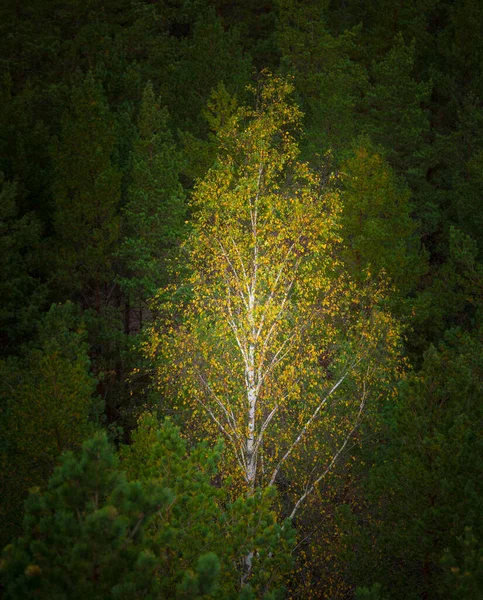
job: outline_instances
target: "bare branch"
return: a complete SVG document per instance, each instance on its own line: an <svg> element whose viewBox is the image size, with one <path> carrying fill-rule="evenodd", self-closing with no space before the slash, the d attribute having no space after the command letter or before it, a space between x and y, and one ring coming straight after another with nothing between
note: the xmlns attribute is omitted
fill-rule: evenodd
<svg viewBox="0 0 483 600"><path fill-rule="evenodd" d="M366 396L366 387L364 382L363 388L363 392L360 406L356 420L353 426L345 438L343 443L332 459L327 467L305 491L297 501L288 519L293 519L301 505L325 476L329 473L344 451L350 439L358 427L361 421L361 416L364 408Z"/></svg>
<svg viewBox="0 0 483 600"><path fill-rule="evenodd" d="M220 247L221 251L223 257L226 261L240 287L239 295L246 309L248 309L248 304L244 294L242 291L243 284L242 280L239 275L237 270L233 264L228 253L223 244L219 239L215 239ZM249 289L247 285L247 293L249 293ZM244 268L242 263L242 267L244 271ZM246 274L245 277L246 280Z"/></svg>
<svg viewBox="0 0 483 600"><path fill-rule="evenodd" d="M274 470L270 481L270 485L274 484L281 467L286 460L290 456L296 445L300 442L308 428L325 405L330 397L348 376L349 371L346 371L344 375L337 381L325 397L318 405L313 413L302 429L297 437L279 462Z"/></svg>
<svg viewBox="0 0 483 600"><path fill-rule="evenodd" d="M272 410L267 417L261 427L256 440L255 447L254 451L257 452L260 445L262 441L264 433L274 416L278 408L278 403Z"/></svg>
<svg viewBox="0 0 483 600"><path fill-rule="evenodd" d="M210 416L215 423L223 434L229 439L234 449L237 462L243 472L246 473L246 466L245 456L243 451L238 445L232 434L227 430L213 412L211 408L199 398L196 398L197 401ZM237 434L236 436L238 439L239 437Z"/></svg>
<svg viewBox="0 0 483 600"><path fill-rule="evenodd" d="M215 401L225 415L228 425L231 427L233 435L239 439L241 439L237 431L236 425L236 421L232 411L228 409L209 384L205 379L201 373L197 373L199 378L203 384L213 397Z"/></svg>

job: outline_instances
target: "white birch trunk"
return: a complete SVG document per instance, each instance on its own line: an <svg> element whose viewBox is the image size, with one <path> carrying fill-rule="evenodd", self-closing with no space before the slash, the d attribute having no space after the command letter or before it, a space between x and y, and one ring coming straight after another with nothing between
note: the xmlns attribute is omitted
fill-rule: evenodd
<svg viewBox="0 0 483 600"><path fill-rule="evenodd" d="M255 487L257 464L257 454L255 445L256 439L256 391L252 388L248 388L248 425L246 441L246 477L249 490L249 494L253 494Z"/></svg>

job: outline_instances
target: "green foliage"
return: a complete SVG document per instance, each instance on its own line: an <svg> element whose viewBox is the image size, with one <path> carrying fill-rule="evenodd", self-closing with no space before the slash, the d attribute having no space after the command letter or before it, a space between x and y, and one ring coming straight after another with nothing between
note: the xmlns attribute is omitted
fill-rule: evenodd
<svg viewBox="0 0 483 600"><path fill-rule="evenodd" d="M1 299L0 310L0 353L11 352L14 344L24 340L32 332L39 317L39 311L45 300L45 287L36 275L41 234L41 224L32 212L22 216L18 215L17 194L17 184L5 181L0 172L0 295Z"/></svg>
<svg viewBox="0 0 483 600"><path fill-rule="evenodd" d="M34 211L43 219L49 212L49 188L50 180L49 147L50 135L45 120L49 113L45 108L44 99L45 89L27 81L21 90L15 89L13 75L2 69L0 80L0 101L2 108L0 119L0 170L8 181L15 181L17 206L21 215ZM49 107L51 111L56 107L57 92L52 90Z"/></svg>
<svg viewBox="0 0 483 600"><path fill-rule="evenodd" d="M481 214L481 191L483 184L483 109L479 100L475 95L470 94L454 104L456 119L455 125L451 130L439 133L435 141L435 151L438 161L432 180L433 185L438 188L438 199L441 207L444 226L448 228L448 223L452 223L478 242L480 253L483 247L483 224Z"/></svg>
<svg viewBox="0 0 483 600"><path fill-rule="evenodd" d="M175 598L179 599L212 598L275 598L281 576L290 564L289 550L292 534L289 525L278 526L269 508L273 494L260 494L249 500L240 498L231 504L226 487L212 484L221 456L221 446L209 451L207 444L200 445L189 455L177 429L168 421L162 426L148 414L141 421L133 446L122 451L123 463L135 480L120 470L117 456L109 445L105 434L99 433L84 444L80 456L66 452L44 492L33 490L26 505L23 536L5 548L2 569L7 598L111 598ZM238 568L248 550L256 550L255 565L249 585L241 586Z"/></svg>
<svg viewBox="0 0 483 600"><path fill-rule="evenodd" d="M431 92L430 83L419 82L413 77L414 61L414 45L406 45L402 36L398 35L395 40L394 44L382 60L373 62L371 72L371 85L364 99L364 107L367 112L363 132L369 135L373 141L383 146L390 164L396 168L398 174L405 173L410 183L424 175L427 158L426 138L429 132L429 118L422 105L428 102Z"/></svg>
<svg viewBox="0 0 483 600"><path fill-rule="evenodd" d="M474 427L479 412L466 385L482 371L469 357L482 352L478 340L483 296L481 194L483 183L483 5L473 0L165 0L28 0L0 5L0 203L0 356L0 418L2 538L15 534L27 487L45 483L64 448L77 448L98 417L126 441L146 399L151 363L139 365L132 349L142 328L152 317L145 301L160 287L181 281L171 322L164 322L165 331L176 331L183 302L197 296L184 266L175 274L170 263L189 213L183 203L195 181L219 171L218 142L223 137L228 156L241 140L248 115L233 129L250 78L252 65L294 75L296 101L303 111L301 150L322 185L338 183L342 226L328 266L345 265L357 286L369 288L382 278L390 282L384 293L385 306L407 326L407 352L416 370L406 375L397 408L386 368L376 384L388 399L380 413L367 415L358 432L355 465L327 481L298 525L309 541L297 551L312 548L312 567L298 565L293 587L336 598L350 597L359 584L361 597L417 597L426 593L451 599L481 596L481 527L469 514L478 509L471 474L455 460L460 451L473 466L471 451L480 451ZM358 295L332 303L333 283L317 318L301 320L334 341L321 348L315 343L304 343L300 360L292 360L290 386L278 376L273 379L294 397L275 429L277 445L300 419L321 376L329 380L335 373L334 356L348 356L339 332L367 318L375 303ZM233 578L220 540L213 535L216 557L202 550L183 555L191 537L177 515L184 566L173 577L169 597L223 596ZM237 383L231 364L234 349L209 318L195 325L207 335L187 350L191 361L209 340L220 357L221 393L232 401ZM281 475L279 505L288 507L290 483L303 477L323 455L300 445L296 472L288 469ZM274 207L294 181L290 173L266 208L290 224L297 222L296 210L280 211ZM210 481L223 489L230 459L228 450ZM165 368L178 382L187 368L167 352ZM254 582L235 592L249 598L273 595ZM184 483L178 490L209 530L210 526ZM205 269L212 291L232 271ZM187 434L206 439L212 434L191 418ZM289 235L276 235L272 225L266 239L282 251ZM209 214L225 216L213 187ZM41 313L52 301L64 303L68 299L80 305L55 306L42 320ZM185 450L180 450L179 469L194 469ZM226 171L232 182L240 169L237 156ZM310 527L328 520L316 544ZM220 531L230 530L215 510L209 510ZM179 402L173 418L182 423L188 411ZM313 448L335 443L321 432ZM352 516L336 510L341 501L352 505ZM304 241L298 251L305 261L313 257ZM314 268L312 291L321 284L321 271ZM454 523L439 503L455 506ZM226 513L229 493L216 500ZM292 325L300 317L292 308L286 320ZM171 411L175 401L163 399L163 412ZM432 494L437 506L431 512L425 503ZM345 397L356 397L346 379ZM343 414L343 403L333 403L335 414ZM104 402L92 403L93 387ZM314 205L308 203L301 216L308 216ZM273 458L264 446L265 466ZM373 475L358 460L374 466ZM306 369L309 356L318 359Z"/></svg>
<svg viewBox="0 0 483 600"><path fill-rule="evenodd" d="M414 315L413 322L414 332L409 339L410 348L414 351L424 351L429 343L438 343L442 338L446 329L457 327L470 331L477 325L483 301L483 269L477 258L477 247L476 242L455 227L451 227L448 235L449 256L448 260L439 266L433 267L429 280L424 289L419 293L414 302Z"/></svg>
<svg viewBox="0 0 483 600"><path fill-rule="evenodd" d="M383 600L380 594L381 587L380 584L375 583L369 588L366 587L357 589L355 595L355 600Z"/></svg>
<svg viewBox="0 0 483 600"><path fill-rule="evenodd" d="M118 265L117 255L121 233L120 203L121 199L121 175L114 160L118 148L117 123L108 105L102 85L94 72L90 70L86 76L78 75L71 91L68 107L63 115L60 134L53 144L54 181L53 188L55 234L51 241L52 258L56 268L53 277L57 297L68 297L77 301L86 312L85 318L88 330L93 373L99 380L99 392L106 400L105 406L109 423L119 420L118 404L125 386L124 381L120 384L119 377L125 378L121 353L130 342L124 339L123 302L116 280Z"/></svg>
<svg viewBox="0 0 483 600"><path fill-rule="evenodd" d="M123 212L124 220L124 234L118 255L123 259L127 273L121 280L121 287L131 301L138 304L154 295L158 288L166 284L167 277L166 268L167 257L175 245L180 235L185 210L184 206L183 191L179 182L180 157L168 127L168 113L160 105L154 94L152 85L148 84L145 88L140 108L137 125L137 136L135 140L131 158L132 165L131 182L128 189L127 202Z"/></svg>
<svg viewBox="0 0 483 600"><path fill-rule="evenodd" d="M338 36L331 35L327 25L328 2L291 0L279 0L278 32L277 37L282 56L282 65L294 75L297 88L302 97L301 107L307 114L305 124L308 138L306 142L309 156L323 154L331 148L337 153L344 149L357 132L356 113L360 105L361 97L368 85L368 77L366 67L356 59L360 42L360 30L356 28L347 30Z"/></svg>
<svg viewBox="0 0 483 600"><path fill-rule="evenodd" d="M112 157L115 145L115 123L106 103L101 84L97 80L92 71L73 88L70 106L62 121L62 131L59 139L54 145L53 154L55 173L54 195L55 209L54 220L58 245L56 249L58 269L57 276L60 285L81 294L83 305L99 311L106 304L112 284L114 248L119 238L120 175L113 164Z"/></svg>
<svg viewBox="0 0 483 600"><path fill-rule="evenodd" d="M342 220L343 250L344 258L352 276L357 279L363 275L365 269L369 268L375 275L383 273L395 287L400 298L404 298L409 292L413 291L425 269L424 255L418 252L418 241L416 237L416 225L411 217L411 206L409 200L409 191L401 187L387 162L379 155L363 145L355 147L353 155L342 166L342 195L343 211Z"/></svg>
<svg viewBox="0 0 483 600"><path fill-rule="evenodd" d="M244 2L233 2L229 0L214 0L213 4L217 7L217 12L221 17L224 27L235 27L240 33L240 40L245 53L252 58L253 62L257 69L269 68L276 69L280 58L275 38L275 33L277 10L277 0L244 0Z"/></svg>
<svg viewBox="0 0 483 600"><path fill-rule="evenodd" d="M2 542L6 542L18 526L23 501L29 487L46 484L62 451L78 447L93 429L89 421L94 412L93 395L95 383L89 372L86 338L78 312L72 304L52 307L42 320L36 340L22 358L5 360L0 363L1 378L0 391L1 468L0 473L1 486L3 490L1 507L2 515Z"/></svg>
<svg viewBox="0 0 483 600"><path fill-rule="evenodd" d="M67 452L53 475L45 492L33 491L27 501L23 536L5 549L2 568L8 598L107 598L145 598L156 591L157 580L152 573L159 564L150 547L143 544L145 523L155 511L165 508L173 500L169 490L127 481L125 475L118 470L118 461L104 434L100 433L84 444L80 458Z"/></svg>
<svg viewBox="0 0 483 600"><path fill-rule="evenodd" d="M249 57L243 54L239 33L235 28L225 30L213 7L206 2L186 4L186 8L192 13L188 19L190 35L180 38L178 42L178 59L168 88L170 113L175 117L175 124L183 131L187 130L199 137L206 132L206 125L200 117L211 92L222 81L231 93L238 91L242 93L249 79L251 65Z"/></svg>
<svg viewBox="0 0 483 600"><path fill-rule="evenodd" d="M447 597L456 600L471 600L483 595L483 546L479 540L475 536L471 527L465 527L464 535L456 539L452 550L447 549L441 562L444 569L445 568Z"/></svg>
<svg viewBox="0 0 483 600"><path fill-rule="evenodd" d="M401 387L399 403L386 414L386 435L372 454L373 464L366 489L370 503L369 513L350 527L345 527L348 546L351 550L352 577L360 584L366 585L375 580L380 582L394 599L416 599L424 595L429 599L465 597L466 590L477 590L480 583L480 565L483 503L481 452L483 451L481 433L482 406L481 397L483 390L481 375L483 352L481 330L469 335L456 329L446 334L445 341L437 351L433 346L426 353L422 371L410 375ZM466 526L473 532L461 543ZM446 565L444 570L441 562L443 557Z"/></svg>
<svg viewBox="0 0 483 600"><path fill-rule="evenodd" d="M209 127L210 131L206 139L196 137L188 132L184 132L181 136L186 164L184 166L184 174L191 178L195 181L205 176L207 172L215 163L218 150L218 136L225 128L229 126L237 110L237 96L231 96L222 82L212 92L206 106L203 115Z"/></svg>
<svg viewBox="0 0 483 600"><path fill-rule="evenodd" d="M273 593L283 585L283 577L291 566L290 548L293 542L293 531L288 523L278 524L273 510L274 490L257 491L254 496L232 499L228 481L223 482L223 474L218 472L222 459L220 442L212 450L205 441L187 452L187 442L179 436L179 431L168 419L161 428L154 416L146 414L140 421L131 446L124 448L121 454L122 463L130 477L145 481L155 481L173 491L175 498L167 511L156 514L146 533L159 547L169 547L171 555L177 558L166 564L160 590L166 597L183 577L182 586L192 586L183 574L196 561L196 557L208 550L218 555L219 585L213 598L236 598L240 592L245 595L247 590L241 590L240 582L244 561L249 552L254 552L251 574L248 583L256 597L264 597L265 590Z"/></svg>

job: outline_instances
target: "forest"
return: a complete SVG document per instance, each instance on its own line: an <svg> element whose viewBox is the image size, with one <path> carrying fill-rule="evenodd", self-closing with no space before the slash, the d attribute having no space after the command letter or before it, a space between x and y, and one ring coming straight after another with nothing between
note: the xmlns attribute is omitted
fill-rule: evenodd
<svg viewBox="0 0 483 600"><path fill-rule="evenodd" d="M477 600L483 596L483 4L473 0L6 0L0 4L0 594L8 599L105 600L178 599Z"/></svg>

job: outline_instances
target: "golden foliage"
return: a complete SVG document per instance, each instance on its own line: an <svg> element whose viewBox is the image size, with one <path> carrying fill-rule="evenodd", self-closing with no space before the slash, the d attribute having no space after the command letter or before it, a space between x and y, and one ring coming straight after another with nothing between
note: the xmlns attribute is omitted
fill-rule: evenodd
<svg viewBox="0 0 483 600"><path fill-rule="evenodd" d="M176 306L168 304L166 321L154 325L145 351L153 358L158 358L158 386L176 397L176 409L188 409L193 428L202 437L224 434L233 463L231 473L237 471L249 491L256 485L281 484L301 501L339 457L361 419L372 387L391 377L391 371L379 368L398 348L398 331L389 314L382 309L385 287L373 284L366 273L366 284L356 283L343 271L341 259L341 200L330 182L298 160L298 147L293 135L300 129L301 113L290 101L291 83L267 74L256 91L256 108L241 108L219 135L220 151L217 163L197 186L192 201L196 221L185 247L191 269L189 281L190 292L181 324L175 324L171 317Z"/></svg>

